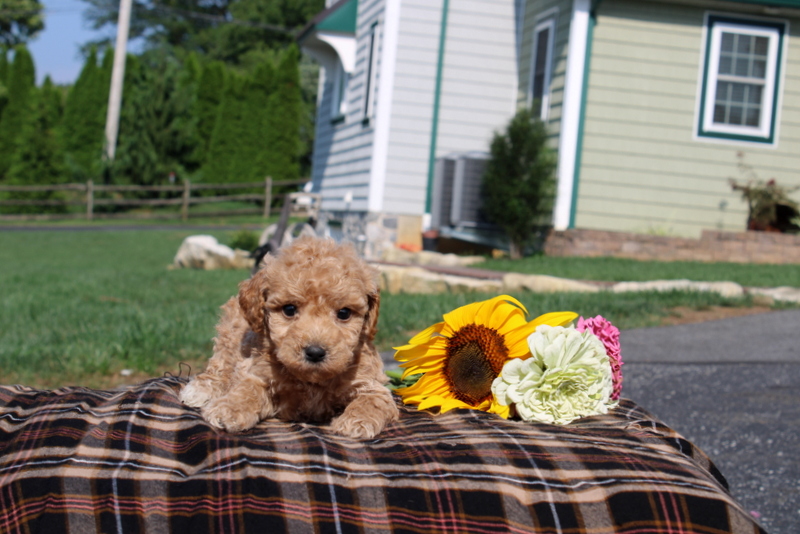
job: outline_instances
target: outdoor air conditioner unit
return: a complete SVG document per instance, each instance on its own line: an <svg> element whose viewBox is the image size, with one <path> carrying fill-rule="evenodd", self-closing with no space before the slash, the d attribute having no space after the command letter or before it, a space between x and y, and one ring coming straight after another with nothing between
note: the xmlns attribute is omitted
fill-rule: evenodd
<svg viewBox="0 0 800 534"><path fill-rule="evenodd" d="M490 226L484 219L481 212L482 204L481 186L483 174L489 154L482 152L452 153L435 161L431 211L431 228L438 228L452 227L457 228L473 228Z"/></svg>

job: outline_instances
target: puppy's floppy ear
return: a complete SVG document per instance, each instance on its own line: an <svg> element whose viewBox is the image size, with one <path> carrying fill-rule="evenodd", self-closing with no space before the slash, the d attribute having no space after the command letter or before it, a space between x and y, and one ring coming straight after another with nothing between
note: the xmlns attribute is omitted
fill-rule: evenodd
<svg viewBox="0 0 800 534"><path fill-rule="evenodd" d="M267 269L265 265L254 275L251 278L240 283L238 296L239 304L245 318L253 331L264 336L268 334L268 327L266 323L265 312L267 294L269 289Z"/></svg>
<svg viewBox="0 0 800 534"><path fill-rule="evenodd" d="M380 302L380 290L376 288L374 293L367 294L368 302L368 307L363 328L363 336L368 342L372 342L376 334L378 322Z"/></svg>

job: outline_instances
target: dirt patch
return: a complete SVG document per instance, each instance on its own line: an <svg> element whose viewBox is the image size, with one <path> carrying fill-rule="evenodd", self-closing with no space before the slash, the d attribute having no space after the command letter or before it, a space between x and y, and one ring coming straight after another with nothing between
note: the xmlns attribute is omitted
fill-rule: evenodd
<svg viewBox="0 0 800 534"><path fill-rule="evenodd" d="M659 325L664 326L698 323L735 317L764 313L774 310L767 306L739 307L711 306L710 307L698 309L686 307L677 307L669 310L669 315L660 320Z"/></svg>

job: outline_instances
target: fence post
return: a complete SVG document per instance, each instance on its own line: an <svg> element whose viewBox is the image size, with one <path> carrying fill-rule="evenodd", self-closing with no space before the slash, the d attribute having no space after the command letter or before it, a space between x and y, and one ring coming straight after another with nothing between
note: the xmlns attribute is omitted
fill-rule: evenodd
<svg viewBox="0 0 800 534"><path fill-rule="evenodd" d="M183 221L187 221L188 219L189 204L191 192L190 180L184 178L183 200L182 204L181 217Z"/></svg>
<svg viewBox="0 0 800 534"><path fill-rule="evenodd" d="M86 214L87 220L93 220L93 197L94 189L92 180L88 180L86 184Z"/></svg>
<svg viewBox="0 0 800 534"><path fill-rule="evenodd" d="M268 218L271 213L272 185L272 180L271 176L267 176L265 180L265 195L263 217Z"/></svg>

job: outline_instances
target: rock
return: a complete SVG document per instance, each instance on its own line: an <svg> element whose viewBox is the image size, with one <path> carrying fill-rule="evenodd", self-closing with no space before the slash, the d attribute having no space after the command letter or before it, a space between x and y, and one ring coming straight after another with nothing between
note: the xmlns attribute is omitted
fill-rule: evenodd
<svg viewBox="0 0 800 534"><path fill-rule="evenodd" d="M173 261L175 267L191 268L209 270L218 269L253 268L254 260L249 257L249 252L242 250L234 250L227 246L219 243L213 236L205 235L188 236L180 246Z"/></svg>
<svg viewBox="0 0 800 534"><path fill-rule="evenodd" d="M412 252L396 247L384 248L381 257L383 261L395 263L403 263L417 265L448 266L446 267L459 266L468 266L485 261L482 256L461 256L454 254L443 254L431 251L424 251Z"/></svg>
<svg viewBox="0 0 800 534"><path fill-rule="evenodd" d="M527 275L516 273L509 273L503 276L502 284L503 290L507 292L516 292L524 290L541 293L568 292L587 292L591 293L600 291L599 286L573 280L544 275Z"/></svg>
<svg viewBox="0 0 800 534"><path fill-rule="evenodd" d="M408 267L379 264L375 266L380 270L380 285L381 291L391 294L405 293L410 294L429 294L475 292L499 292L502 288L500 282L495 280L485 280L466 277L446 275L431 272L419 267Z"/></svg>
<svg viewBox="0 0 800 534"><path fill-rule="evenodd" d="M684 279L679 280L660 280L644 282L621 282L614 285L611 289L615 293L643 291L653 291L664 292L676 290L708 292L714 292L724 297L735 298L741 297L745 294L744 289L740 285L733 282L697 282Z"/></svg>
<svg viewBox="0 0 800 534"><path fill-rule="evenodd" d="M785 286L780 287L772 288L748 288L747 292L752 295L754 295L754 303L757 297L763 299L770 299L774 301L793 302L800 303L800 288Z"/></svg>
<svg viewBox="0 0 800 534"><path fill-rule="evenodd" d="M501 281L497 280L491 280L449 275L444 275L443 278L450 293L466 293L470 292L499 293L503 291L503 286Z"/></svg>

